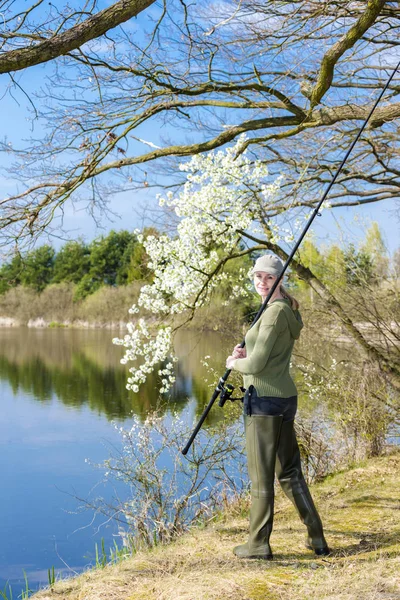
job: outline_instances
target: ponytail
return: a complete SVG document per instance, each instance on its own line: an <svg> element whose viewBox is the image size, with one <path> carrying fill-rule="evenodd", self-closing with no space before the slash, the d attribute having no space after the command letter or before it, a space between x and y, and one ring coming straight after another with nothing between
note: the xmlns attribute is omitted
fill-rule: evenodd
<svg viewBox="0 0 400 600"><path fill-rule="evenodd" d="M298 301L290 294L289 293L283 285L280 286L280 291L283 297L289 300L291 304L292 309L294 310L298 310L300 305Z"/></svg>

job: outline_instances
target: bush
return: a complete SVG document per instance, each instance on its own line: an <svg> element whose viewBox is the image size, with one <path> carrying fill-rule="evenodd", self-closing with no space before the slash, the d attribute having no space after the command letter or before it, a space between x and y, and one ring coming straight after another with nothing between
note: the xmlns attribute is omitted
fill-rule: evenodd
<svg viewBox="0 0 400 600"><path fill-rule="evenodd" d="M127 499L111 506L100 499L93 503L86 501L85 507L96 510L108 518L115 518L126 528L120 533L132 550L169 542L195 524L199 524L214 514L217 509L242 492L245 485L242 470L245 463L243 451L243 436L241 423L230 426L224 423L215 428L201 431L186 457L180 452L191 431L191 426L185 425L176 415L165 418L154 412L141 424L136 417L130 430L114 425L121 435L123 446L102 464L96 466L105 471L106 479L121 482L128 487Z"/></svg>
<svg viewBox="0 0 400 600"><path fill-rule="evenodd" d="M10 288L4 295L0 296L0 315L6 317L11 317L16 319L22 324L27 324L29 320L42 319L46 321L72 321L75 317L75 307L73 302L74 286L71 284L62 283L48 286L43 292L39 293L30 287L20 286L14 288Z"/></svg>
<svg viewBox="0 0 400 600"><path fill-rule="evenodd" d="M72 322L76 317L76 307L73 302L74 292L74 285L70 283L51 284L40 294L37 301L40 306L40 312L39 316L43 318L47 321L56 321L63 322L68 321Z"/></svg>
<svg viewBox="0 0 400 600"><path fill-rule="evenodd" d="M81 319L93 322L105 322L107 323L123 321L128 321L130 317L128 310L136 301L140 290L141 282L135 282L126 286L117 287L103 286L91 295L86 297L79 307L78 314Z"/></svg>
<svg viewBox="0 0 400 600"><path fill-rule="evenodd" d="M21 323L24 324L28 323L29 319L36 317L40 307L38 303L39 294L32 288L20 286L15 288L11 288L0 297L0 316L14 318Z"/></svg>
<svg viewBox="0 0 400 600"><path fill-rule="evenodd" d="M319 464L320 477L328 473L329 469L321 470L321 464L331 464L336 468L340 466L348 466L368 457L380 455L384 450L389 429L398 414L398 397L382 377L380 372L370 363L365 361L362 366L354 364L347 360L339 364L333 358L330 368L320 367L315 363L297 364L302 373L302 379L308 392L308 399L312 401L314 420L320 423L319 434L313 435L306 431L304 437L306 451L304 455L309 461L311 455L320 457ZM316 407L325 407L325 413L320 419ZM333 452L336 461L331 461L329 455ZM320 455L325 444L325 458Z"/></svg>

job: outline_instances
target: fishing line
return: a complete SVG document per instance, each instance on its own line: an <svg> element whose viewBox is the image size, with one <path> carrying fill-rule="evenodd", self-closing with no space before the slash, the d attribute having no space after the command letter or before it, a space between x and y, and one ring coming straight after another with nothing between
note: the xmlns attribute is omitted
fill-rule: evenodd
<svg viewBox="0 0 400 600"><path fill-rule="evenodd" d="M337 179L342 169L371 118L371 117L387 89L400 66L400 60L386 83L357 134L343 158L339 166L317 205L313 211L297 242L294 246L284 265L281 273L274 283L270 291L262 304L253 321L250 328L258 321L266 308L270 299L284 275L288 267L310 227L316 216L320 216L320 210L330 191ZM225 383L229 377L232 369L228 369L220 379L208 404L200 418L194 430L182 452L183 455L186 455L202 425L218 396L225 391ZM218 403L222 407L225 402L226 396ZM246 345L244 339L239 347L242 348Z"/></svg>

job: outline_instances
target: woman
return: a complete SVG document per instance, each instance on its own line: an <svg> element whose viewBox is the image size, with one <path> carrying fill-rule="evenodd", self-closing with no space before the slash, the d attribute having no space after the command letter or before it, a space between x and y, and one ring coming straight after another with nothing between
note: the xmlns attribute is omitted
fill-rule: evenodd
<svg viewBox="0 0 400 600"><path fill-rule="evenodd" d="M300 518L307 528L308 532L306 545L319 556L329 555L329 550L324 535L321 521L302 473L300 455L294 428L294 419L297 408L297 390L289 372L290 361L295 339L298 339L303 326L297 303L279 283L261 317L245 336L246 348L236 347L225 363L228 368L242 372L246 391L244 401L246 444L249 476L251 484L250 532L248 542L234 548L234 554L240 558L273 559L269 542L273 521L274 497L274 470L284 492L297 508ZM282 262L275 255L267 254L257 259L253 269L255 289L264 301L277 278L283 271Z"/></svg>

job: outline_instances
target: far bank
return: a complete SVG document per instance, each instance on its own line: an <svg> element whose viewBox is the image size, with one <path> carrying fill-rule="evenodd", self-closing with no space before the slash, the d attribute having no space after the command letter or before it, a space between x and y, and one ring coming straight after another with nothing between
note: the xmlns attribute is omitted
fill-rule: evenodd
<svg viewBox="0 0 400 600"><path fill-rule="evenodd" d="M23 286L12 288L0 297L0 326L23 326L34 327L71 326L84 328L93 327L111 327L124 328L129 318L128 310L136 300L140 287L137 282L124 286L117 287L105 286L78 302L74 297L75 288L73 284L65 283L50 285L40 293L29 287Z"/></svg>
<svg viewBox="0 0 400 600"><path fill-rule="evenodd" d="M30 287L20 286L10 289L0 296L0 327L59 328L65 327L83 329L103 328L125 330L128 322L135 319L128 311L137 300L143 281L136 281L130 284L122 286L103 286L85 298L77 301L75 292L77 287L71 283L62 283L49 285L43 291L39 292ZM202 330L231 332L236 328L240 331L244 313L248 308L246 304L233 301L226 307L220 298L215 298L210 306L198 310L194 319L187 323L186 327L194 327ZM153 320L154 316L143 311L143 316Z"/></svg>

